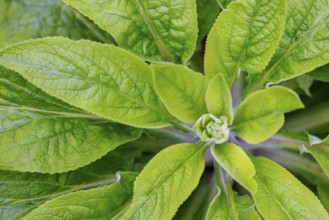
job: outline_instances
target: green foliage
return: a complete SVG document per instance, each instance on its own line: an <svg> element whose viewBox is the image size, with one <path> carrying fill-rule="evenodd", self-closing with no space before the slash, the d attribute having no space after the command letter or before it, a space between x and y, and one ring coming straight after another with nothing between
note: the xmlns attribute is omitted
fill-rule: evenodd
<svg viewBox="0 0 329 220"><path fill-rule="evenodd" d="M177 210L177 209L188 197L197 185L204 169L204 162L203 155L206 148L203 147L199 144L179 144L169 147L162 151L150 161L137 178L134 188L134 194L131 206L122 219L171 219ZM153 206L155 202L157 205Z"/></svg>
<svg viewBox="0 0 329 220"><path fill-rule="evenodd" d="M223 75L230 88L238 75L241 69L253 73L259 73L265 68L273 55L281 37L285 22L286 16L286 0L268 0L264 1L238 0L228 6L228 9L221 13L211 30L208 37L206 50L205 69L207 77L211 79L219 73Z"/></svg>
<svg viewBox="0 0 329 220"><path fill-rule="evenodd" d="M169 112L180 120L184 122L191 123L195 123L198 119L203 113L207 112L206 106L204 98L207 90L208 83L206 79L202 74L196 73L182 66L174 65L152 65L154 82L155 87L158 94L163 101L167 108Z"/></svg>
<svg viewBox="0 0 329 220"><path fill-rule="evenodd" d="M103 29L111 34L120 46L129 50L148 60L159 61L173 61L176 63L185 63L191 56L194 50L197 37L197 25L196 2L192 0L174 0L165 2L148 0L126 0L122 1L118 0L110 1L105 2L101 0L91 2L86 0L64 0L62 1L77 9L91 19Z"/></svg>
<svg viewBox="0 0 329 220"><path fill-rule="evenodd" d="M329 29L328 0L175 0L167 1L145 0L67 0L27 1L0 0L0 219L121 219L200 220L225 219L229 220L260 219L270 220L293 219L322 220L328 219L329 161L329 124L328 97Z"/></svg>
<svg viewBox="0 0 329 220"><path fill-rule="evenodd" d="M88 219L114 219L120 216L122 211L127 206L131 199L133 190L133 184L136 175L132 173L122 173L117 183L108 186L76 192L70 193L56 198L40 206L24 217L23 219L29 220L46 219L69 219L71 220L83 218Z"/></svg>
<svg viewBox="0 0 329 220"><path fill-rule="evenodd" d="M284 122L284 118L283 113L304 107L297 95L292 91L284 87L277 86L258 91L249 96L238 108L236 114L233 124L233 129L244 139L249 143L256 144L266 140L278 131L282 126Z"/></svg>
<svg viewBox="0 0 329 220"><path fill-rule="evenodd" d="M329 218L328 214L316 196L312 192L299 182L296 178L283 168L268 159L262 158L254 158L252 160L256 169L255 181L256 179L258 186L257 192L252 194L258 210L263 217L270 220L281 219L327 219Z"/></svg>

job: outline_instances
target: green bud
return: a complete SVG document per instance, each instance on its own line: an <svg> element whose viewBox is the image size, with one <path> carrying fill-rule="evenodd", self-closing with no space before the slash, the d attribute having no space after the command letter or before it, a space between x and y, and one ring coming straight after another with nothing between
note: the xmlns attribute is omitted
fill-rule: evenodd
<svg viewBox="0 0 329 220"><path fill-rule="evenodd" d="M229 130L228 126L227 117L226 116L222 116L218 118L211 114L203 114L198 120L193 127L193 129L196 135L198 135L201 139L201 141L212 141L216 143L216 144L220 144L225 142L228 140L229 136Z"/></svg>

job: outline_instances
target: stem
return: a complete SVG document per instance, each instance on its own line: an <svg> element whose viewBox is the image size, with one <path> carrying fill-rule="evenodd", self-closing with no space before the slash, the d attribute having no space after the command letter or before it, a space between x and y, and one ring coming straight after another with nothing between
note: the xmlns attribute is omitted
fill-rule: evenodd
<svg viewBox="0 0 329 220"><path fill-rule="evenodd" d="M224 169L220 168L220 171L221 181L223 185L227 199L231 212L232 216L234 220L238 220L239 219L236 213L236 212L234 204L235 202L233 193L231 183L229 177L229 176Z"/></svg>

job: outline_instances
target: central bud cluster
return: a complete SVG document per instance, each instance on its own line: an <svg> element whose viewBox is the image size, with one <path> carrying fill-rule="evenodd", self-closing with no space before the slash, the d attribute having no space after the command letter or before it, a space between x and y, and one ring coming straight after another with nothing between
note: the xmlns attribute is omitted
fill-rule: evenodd
<svg viewBox="0 0 329 220"><path fill-rule="evenodd" d="M214 143L219 144L223 143L227 141L229 137L229 130L228 126L227 117L226 116L222 116L218 118L211 114L203 114L198 120L195 124L193 128L194 132L201 138L201 141L213 141Z"/></svg>

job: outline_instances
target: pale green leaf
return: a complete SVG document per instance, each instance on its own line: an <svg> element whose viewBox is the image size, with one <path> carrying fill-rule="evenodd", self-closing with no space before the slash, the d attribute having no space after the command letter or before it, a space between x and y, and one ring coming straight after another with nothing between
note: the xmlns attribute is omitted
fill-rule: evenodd
<svg viewBox="0 0 329 220"><path fill-rule="evenodd" d="M317 186L317 190L319 198L321 202L328 212L329 212L329 184L327 183L318 183Z"/></svg>
<svg viewBox="0 0 329 220"><path fill-rule="evenodd" d="M233 203L231 200L231 205L234 205L235 211L236 209L238 219L236 219L233 217L227 197L224 192L219 192L219 193L213 200L209 208L207 213L206 220L239 220L246 220L250 219L255 220L259 220L261 219L256 210L253 201L248 197L250 196L243 196L241 197L235 194L233 197L234 199Z"/></svg>
<svg viewBox="0 0 329 220"><path fill-rule="evenodd" d="M99 41L111 43L113 41L111 36L97 27L93 22L89 20L62 3L58 0L49 0L45 1L35 0L26 0L22 1L12 0L0 0L0 40L7 41L8 43L12 43L30 39L51 36L62 36L74 39L91 39Z"/></svg>
<svg viewBox="0 0 329 220"><path fill-rule="evenodd" d="M307 75L303 75L297 78L298 87L299 86L305 93L305 94L311 97L312 96L310 92L310 88L312 85L314 80L309 76Z"/></svg>
<svg viewBox="0 0 329 220"><path fill-rule="evenodd" d="M284 122L284 117L283 113L291 111L296 109L303 108L303 105L296 93L286 87L276 86L267 89L258 91L249 96L238 108L233 123L233 128L238 134L238 135L249 143L256 144L266 140L278 131L282 126Z"/></svg>
<svg viewBox="0 0 329 220"><path fill-rule="evenodd" d="M227 9L222 12L209 33L206 47L205 62L205 70L206 76L210 79L218 74L222 74L226 80L229 87L231 87L237 76L240 68L250 73L257 73L262 71L266 66L273 55L281 37L284 28L286 16L286 0L265 0L261 1L247 0L238 0L228 5Z"/></svg>
<svg viewBox="0 0 329 220"><path fill-rule="evenodd" d="M123 213L119 213L127 206L131 200L133 191L133 185L136 175L135 173L121 173L119 177L118 182L111 185L87 190L70 193L56 198L41 205L23 218L21 219L32 220L51 220L55 219L60 220L93 219L113 219L120 216Z"/></svg>
<svg viewBox="0 0 329 220"><path fill-rule="evenodd" d="M329 1L325 0L289 0L288 2L287 18L285 30L276 53L264 72L254 76L250 76L247 92L250 93L265 86L267 83L276 84L283 81L311 71L317 67L321 66L329 62L329 15L328 13Z"/></svg>
<svg viewBox="0 0 329 220"><path fill-rule="evenodd" d="M318 68L317 68L311 72L309 73L308 74L308 75L316 80L322 81L325 82L329 82L329 64L322 66Z"/></svg>
<svg viewBox="0 0 329 220"><path fill-rule="evenodd" d="M54 37L28 41L10 46L0 51L0 64L16 71L22 75L31 82L48 93L73 105L93 113L118 122L138 127L153 128L163 127L169 125L172 117L167 111L159 99L153 87L152 78L150 67L137 57L122 49L112 46L83 40L75 41L58 37Z"/></svg>
<svg viewBox="0 0 329 220"><path fill-rule="evenodd" d="M329 219L328 214L316 196L307 188L301 183L291 174L286 170L277 164L265 158L253 158L252 160L256 169L256 174L255 179L258 185L257 192L253 194L253 196L257 209L264 218L270 220L279 220L306 219Z"/></svg>
<svg viewBox="0 0 329 220"><path fill-rule="evenodd" d="M206 105L204 99L206 92L208 84L207 80L202 74L194 72L190 70L183 66L175 65L152 65L153 72L153 76L155 87L158 94L163 101L167 108L170 113L179 119L184 122L191 123L195 123L202 114L207 113Z"/></svg>
<svg viewBox="0 0 329 220"><path fill-rule="evenodd" d="M105 156L89 165L67 173L55 174L24 173L9 171L0 171L0 219L17 220L21 218L41 204L58 196L80 190L107 185L115 182L115 173L118 171L127 171L131 169L126 157L120 156L120 151L113 151Z"/></svg>
<svg viewBox="0 0 329 220"><path fill-rule="evenodd" d="M36 172L45 172L49 173L62 172L78 168L94 161L120 145L138 138L142 134L139 129L129 127L104 121L104 119L90 115L72 107L46 94L39 89L30 84L18 74L0 66L0 169Z"/></svg>
<svg viewBox="0 0 329 220"><path fill-rule="evenodd" d="M312 155L323 169L329 178L329 135L327 138L320 143L311 146L307 149Z"/></svg>
<svg viewBox="0 0 329 220"><path fill-rule="evenodd" d="M194 0L178 0L164 1L142 0L116 0L108 1L98 0L94 1L84 0L61 0L79 10L83 14L87 16L102 28L112 35L118 44L122 47L129 50L142 57L149 60L160 61L173 61L177 63L185 63L192 55L194 50L197 38L197 25L196 4Z"/></svg>
<svg viewBox="0 0 329 220"><path fill-rule="evenodd" d="M171 219L174 215L179 207L188 197L197 186L205 165L203 155L206 149L199 144L178 144L165 149L152 159L139 175L135 183L133 200L129 210L127 211L122 219L161 220Z"/></svg>
<svg viewBox="0 0 329 220"><path fill-rule="evenodd" d="M221 74L219 74L213 78L210 82L206 93L206 97L205 99L208 111L217 117L226 116L228 119L229 124L232 124L233 118L233 109L231 92L224 78Z"/></svg>
<svg viewBox="0 0 329 220"><path fill-rule="evenodd" d="M229 143L225 143L220 145L214 145L211 149L212 154L215 159L219 164L224 169L237 181L243 186L250 191L255 192L257 188L257 185L253 177L255 174L255 169L250 159L244 150L240 147L234 144Z"/></svg>

